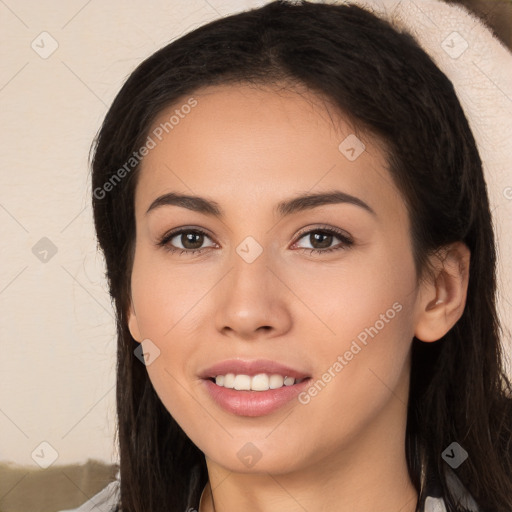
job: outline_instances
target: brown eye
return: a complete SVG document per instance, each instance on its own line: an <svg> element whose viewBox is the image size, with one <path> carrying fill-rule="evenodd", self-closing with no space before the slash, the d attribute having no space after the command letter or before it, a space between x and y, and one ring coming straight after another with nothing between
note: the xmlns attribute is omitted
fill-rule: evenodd
<svg viewBox="0 0 512 512"><path fill-rule="evenodd" d="M207 239L211 239L206 233L197 229L180 229L164 235L160 240L157 245L164 247L168 251L173 252L181 250L181 253L191 253L200 252L209 247L215 246L214 242L204 248L203 245Z"/></svg>
<svg viewBox="0 0 512 512"><path fill-rule="evenodd" d="M185 249L199 249L204 242L204 236L202 233L192 232L187 232L180 235L176 235L179 237L179 240Z"/></svg>
<svg viewBox="0 0 512 512"><path fill-rule="evenodd" d="M331 244L334 237L332 234L327 234L324 232L314 232L309 234L309 241L314 248L329 248Z"/></svg>
<svg viewBox="0 0 512 512"><path fill-rule="evenodd" d="M298 240L306 239L310 245L309 247L299 246L299 249L308 250L312 253L324 253L342 249L346 249L353 245L353 241L348 234L338 231L333 228L325 228L321 229L316 229L303 233ZM336 245L332 246L332 244L337 239L341 242Z"/></svg>

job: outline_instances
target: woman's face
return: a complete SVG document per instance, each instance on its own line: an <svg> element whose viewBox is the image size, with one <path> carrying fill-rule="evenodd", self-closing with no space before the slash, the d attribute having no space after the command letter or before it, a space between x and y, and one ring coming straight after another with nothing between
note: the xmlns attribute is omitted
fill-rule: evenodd
<svg viewBox="0 0 512 512"><path fill-rule="evenodd" d="M129 324L132 335L150 353L146 369L161 401L191 439L210 460L232 471L282 473L335 461L363 442L369 449L402 437L405 427L411 345L418 308L418 294L406 205L393 183L382 152L371 139L355 135L353 129L315 96L239 85L206 88L161 113L150 130L150 148L142 163L136 194L136 246L132 277L132 302ZM289 389L268 391L226 390L201 377L209 367L229 359L274 361L311 378L294 387L295 392L276 407L267 403L284 398ZM158 197L170 193L201 198L203 202L162 200L150 207ZM291 203L297 197L336 193L340 195ZM227 408L213 399L208 389L216 389L228 404ZM166 234L182 228L185 233L167 237L166 246L157 244ZM212 207L199 211L206 201L216 204ZM242 388L249 380L236 378ZM252 406L244 399L254 395Z"/></svg>

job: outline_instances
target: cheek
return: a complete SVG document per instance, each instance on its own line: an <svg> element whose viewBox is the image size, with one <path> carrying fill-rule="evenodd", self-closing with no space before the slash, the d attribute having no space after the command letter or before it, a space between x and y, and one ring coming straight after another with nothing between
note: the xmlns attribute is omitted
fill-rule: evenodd
<svg viewBox="0 0 512 512"><path fill-rule="evenodd" d="M372 425L381 425L379 418L393 416L399 432L400 419L405 413L408 393L409 355L412 336L413 308L407 294L393 293L377 294L376 289L365 288L363 293L348 295L354 300L341 299L329 323L336 335L324 335L311 352L314 356L316 373L315 378L299 399L300 404L294 418L306 426L312 417L316 425L322 425L322 439L311 439L315 451L326 456L335 448L343 449L348 446L362 433L372 429ZM301 432L297 432L296 443L302 443ZM290 443L294 436L292 428Z"/></svg>
<svg viewBox="0 0 512 512"><path fill-rule="evenodd" d="M367 420L381 409L407 372L408 356L414 331L414 314L416 279L413 257L408 252L399 250L397 246L366 257L354 258L346 268L327 269L316 272L314 281L305 273L295 276L297 293L317 315L318 319L310 315L310 343L314 348L315 366L319 373L319 383L303 397L305 402L309 401L316 414L337 411L337 428L353 428L355 423ZM347 409L358 414L346 416ZM400 392L401 399L407 402L407 397Z"/></svg>
<svg viewBox="0 0 512 512"><path fill-rule="evenodd" d="M196 331L200 322L197 317L199 309L193 307L204 293L201 286L195 286L188 275L183 275L184 271L174 267L171 272L169 267L162 263L163 258L155 258L153 254L143 249L136 253L133 267L131 285L137 324L142 339L149 339L159 353L146 368L149 376L157 393L164 404L169 410L173 410L180 405L180 385L189 380L191 376L187 366L197 352L200 339ZM186 401L186 396L182 396L181 400Z"/></svg>
<svg viewBox="0 0 512 512"><path fill-rule="evenodd" d="M308 265L300 264L293 268L289 267L281 268L280 273L309 311L305 316L310 327L318 336L309 341L316 348L326 345L330 351L335 345L341 350L348 349L351 341L360 335L361 341L370 336L365 329L375 333L376 327L380 338L403 339L413 333L411 314L415 299L416 281L414 261L405 243L401 241L395 245L387 243L375 244L367 250L360 250L349 255L334 265ZM393 330L400 331L393 334Z"/></svg>
<svg viewBox="0 0 512 512"><path fill-rule="evenodd" d="M170 266L162 255L150 250L143 248L136 253L131 280L132 296L139 328L143 337L161 341L167 344L172 344L178 330L183 335L183 330L196 324L192 320L194 314L194 306L209 287L213 287L214 281L210 275L206 279L198 278L191 266Z"/></svg>

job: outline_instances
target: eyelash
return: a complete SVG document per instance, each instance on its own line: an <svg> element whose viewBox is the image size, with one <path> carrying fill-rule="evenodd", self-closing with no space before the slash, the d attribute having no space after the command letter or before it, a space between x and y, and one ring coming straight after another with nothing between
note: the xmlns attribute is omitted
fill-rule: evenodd
<svg viewBox="0 0 512 512"><path fill-rule="evenodd" d="M297 238L296 243L305 236L314 233L326 233L330 235L333 235L341 240L341 244L327 249L303 248L299 248L299 250L308 251L310 255L316 253L323 254L338 250L347 249L351 247L354 242L348 235L341 231L331 227L318 227L314 229L300 233ZM185 233L190 233L201 234L209 238L210 238L209 234L200 228L181 228L165 234L161 237L157 243L157 246L162 247L167 251L173 253L180 251L180 256L184 253L191 255L202 252L208 248L194 249L183 249L174 247L169 244L170 240L176 236Z"/></svg>

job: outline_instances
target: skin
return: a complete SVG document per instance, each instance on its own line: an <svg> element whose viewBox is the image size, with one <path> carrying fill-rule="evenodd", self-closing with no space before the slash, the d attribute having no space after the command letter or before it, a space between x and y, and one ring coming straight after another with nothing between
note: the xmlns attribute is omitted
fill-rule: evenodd
<svg viewBox="0 0 512 512"><path fill-rule="evenodd" d="M231 512L237 510L276 512L297 511L403 512L415 510L417 495L407 472L404 446L410 367L410 351L413 335L427 342L438 340L457 322L465 305L470 251L460 242L446 248L444 260L432 258L433 277L418 281L412 255L409 218L403 198L392 182L381 147L372 137L357 134L367 148L355 161L349 161L337 147L354 129L334 109L312 94L243 85L225 85L200 89L193 95L198 103L143 160L135 197L136 235L129 328L136 341L150 339L161 353L146 369L162 402L191 439L205 454L209 478L199 511ZM246 418L226 412L209 398L197 374L214 363L230 358L268 358L292 366L320 379L365 328L372 326L397 302L402 308L306 406L293 401L270 415ZM315 193L337 189L362 199L376 214L349 203L329 204L280 218L272 209L278 202L306 192ZM160 236L179 226L208 230L200 254L172 253L157 245ZM222 219L174 205L161 206L145 213L156 197L171 191L204 197L216 201L225 213ZM345 231L355 243L328 253L311 254L306 248L322 248L344 245L336 236L323 244L300 232L327 226ZM264 249L260 256L248 264L235 249L249 235ZM262 458L249 468L236 455L248 441L257 447ZM152 128L167 120L186 99L160 113ZM177 235L171 242L180 249L187 240Z"/></svg>

